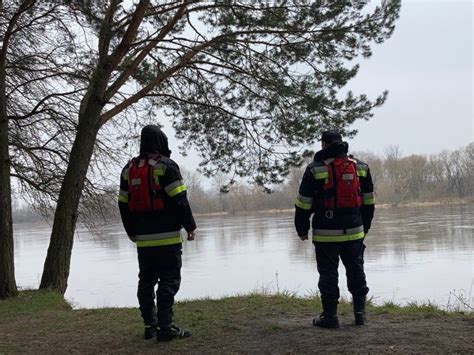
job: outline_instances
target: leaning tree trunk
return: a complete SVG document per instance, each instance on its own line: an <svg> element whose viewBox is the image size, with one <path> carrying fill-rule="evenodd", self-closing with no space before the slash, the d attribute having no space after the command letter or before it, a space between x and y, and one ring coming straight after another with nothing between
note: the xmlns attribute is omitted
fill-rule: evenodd
<svg viewBox="0 0 474 355"><path fill-rule="evenodd" d="M76 137L71 152L68 167L66 171L60 191L55 213L51 237L40 285L40 289L50 288L64 294L66 290L69 274L74 235L78 213L78 208L95 142L100 127L98 120L102 107L100 104L94 103L91 108L85 110L79 120Z"/></svg>
<svg viewBox="0 0 474 355"><path fill-rule="evenodd" d="M0 70L0 300L17 295L17 290L14 272L14 249L12 221L11 184L10 175L10 167L8 129L9 122L6 108L5 85L6 74L4 65L0 65Z"/></svg>

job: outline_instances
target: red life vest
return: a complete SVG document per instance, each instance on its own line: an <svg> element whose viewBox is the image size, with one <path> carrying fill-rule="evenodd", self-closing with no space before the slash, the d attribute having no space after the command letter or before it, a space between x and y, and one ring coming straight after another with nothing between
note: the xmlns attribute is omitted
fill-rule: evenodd
<svg viewBox="0 0 474 355"><path fill-rule="evenodd" d="M133 158L130 163L129 168L129 210L133 213L145 213L158 211L164 209L163 190L159 182L158 176L154 176L155 166L160 159L160 155L154 155L146 158Z"/></svg>
<svg viewBox="0 0 474 355"><path fill-rule="evenodd" d="M357 174L356 160L346 157L340 157L325 162L328 169L328 178L323 188L325 190L324 207L329 210L336 208L356 208L361 207L362 203L360 183Z"/></svg>

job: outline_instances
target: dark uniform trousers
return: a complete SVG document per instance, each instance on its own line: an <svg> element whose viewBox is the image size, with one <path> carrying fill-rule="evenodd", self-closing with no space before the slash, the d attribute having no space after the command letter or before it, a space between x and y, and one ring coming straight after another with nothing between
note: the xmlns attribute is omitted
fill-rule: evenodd
<svg viewBox="0 0 474 355"><path fill-rule="evenodd" d="M139 276L138 291L137 296L139 301L140 309L145 325L157 325L162 328L170 326L172 322L174 298L180 287L181 280L181 276L180 272L182 264L181 255L182 255L181 244L175 245L138 248ZM156 294L156 308L155 305L155 287L158 283Z"/></svg>
<svg viewBox="0 0 474 355"><path fill-rule="evenodd" d="M339 258L341 259L346 269L347 285L349 290L353 297L354 302L361 300L365 300L365 297L369 290L367 286L364 270L364 257L363 257L365 246L362 239L353 241L325 243L327 242L314 242L316 253L317 266L320 277L318 285L324 309L332 313L335 312L340 294L338 286L338 272Z"/></svg>

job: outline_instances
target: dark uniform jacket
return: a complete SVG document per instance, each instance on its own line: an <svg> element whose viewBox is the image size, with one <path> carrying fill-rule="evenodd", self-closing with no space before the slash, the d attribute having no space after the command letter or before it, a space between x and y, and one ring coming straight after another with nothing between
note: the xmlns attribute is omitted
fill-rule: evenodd
<svg viewBox="0 0 474 355"><path fill-rule="evenodd" d="M324 189L325 179L329 176L325 160L333 158L346 157L349 145L345 142L334 144L316 153L313 161L306 169L299 189L299 193L295 203L295 226L299 236L306 236L310 228L310 218L312 213L313 241L339 242L359 239L363 238L370 228L374 212L374 200L372 179L368 165L356 159L356 167L361 189L362 208L336 208L330 211L324 208Z"/></svg>
<svg viewBox="0 0 474 355"><path fill-rule="evenodd" d="M166 135L159 129L151 129L142 136L139 158L148 159L149 155L160 154L160 158L155 166L159 170L158 174L159 182L163 189L162 193L164 202L164 209L157 212L138 214L131 213L128 206L129 198L129 187L128 176L130 161L122 170L120 182L119 202L118 202L123 224L128 236L136 236L137 247L146 247L177 244L181 244L180 230L183 226L186 231L193 231L196 226L186 194L186 186L183 181L178 166L169 156L171 152L169 149Z"/></svg>

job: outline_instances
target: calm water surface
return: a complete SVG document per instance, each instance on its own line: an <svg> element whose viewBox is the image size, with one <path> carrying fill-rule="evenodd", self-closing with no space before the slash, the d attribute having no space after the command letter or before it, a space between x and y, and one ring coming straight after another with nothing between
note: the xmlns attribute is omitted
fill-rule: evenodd
<svg viewBox="0 0 474 355"><path fill-rule="evenodd" d="M463 294L473 305L474 245L474 205L377 209L372 229L366 238L366 271L371 294L377 302L389 300L400 303L431 300L445 307L453 303L456 295ZM292 213L284 214L260 214L240 216L197 217L198 235L197 240L184 243L181 291L177 295L178 300L229 295L259 290L279 291L288 290L303 296L317 291L317 272L312 242L300 242L294 231ZM138 267L134 244L128 241L120 223L101 227L100 236L91 235L85 228L78 228L75 239L69 285L66 295L76 307L85 308L112 306L137 306L136 291ZM17 284L24 288L38 287L42 268L48 245L50 225L15 225L15 251ZM345 282L344 268L340 267L341 294L349 296Z"/></svg>

